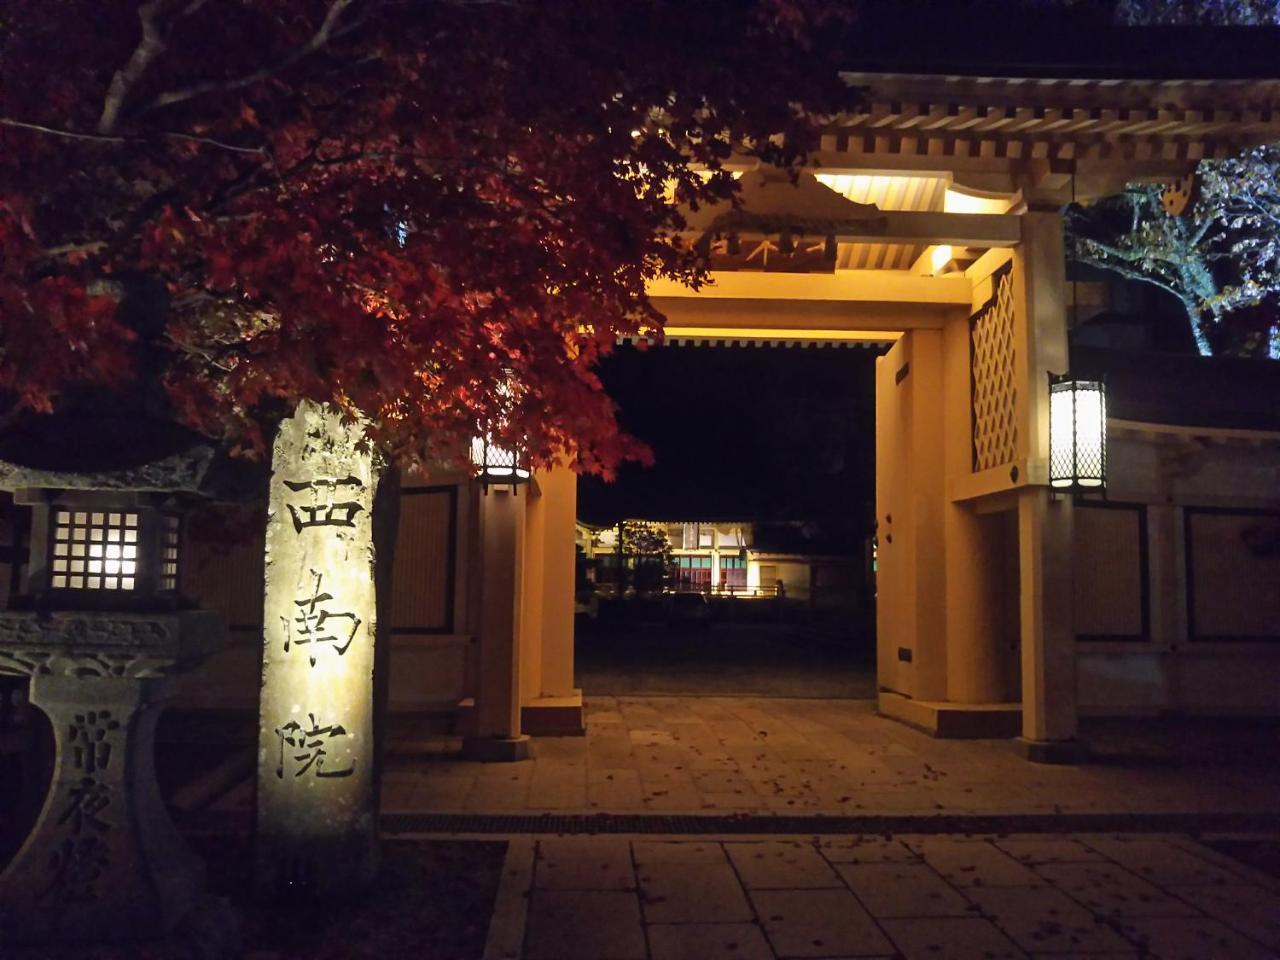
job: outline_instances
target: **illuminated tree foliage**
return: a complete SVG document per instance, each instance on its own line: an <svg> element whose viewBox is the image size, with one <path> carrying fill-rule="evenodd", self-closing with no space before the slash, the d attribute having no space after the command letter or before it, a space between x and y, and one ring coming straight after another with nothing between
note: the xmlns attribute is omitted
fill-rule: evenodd
<svg viewBox="0 0 1280 960"><path fill-rule="evenodd" d="M1280 25L1280 0L1120 0L1115 14L1121 23L1136 25L1150 24L1223 25Z"/></svg>
<svg viewBox="0 0 1280 960"><path fill-rule="evenodd" d="M1086 208L1072 208L1067 221L1070 246L1074 258L1162 288L1182 302L1201 352L1280 356L1275 310L1280 303L1280 146L1258 148L1228 161L1203 161L1199 166L1194 200L1182 216L1171 215L1161 203L1161 186L1135 183L1123 194Z"/></svg>
<svg viewBox="0 0 1280 960"><path fill-rule="evenodd" d="M1182 216L1173 216L1162 206L1160 185L1134 183L1124 194L1085 209L1073 208L1068 218L1070 250L1076 259L1163 288L1182 303L1200 352L1280 357L1280 146L1259 147L1227 161L1203 161L1198 165L1195 202ZM1280 26L1280 0L1121 0L1114 11L1117 21L1131 25Z"/></svg>
<svg viewBox="0 0 1280 960"><path fill-rule="evenodd" d="M573 448L583 469L606 472L643 448L619 431L592 366L622 336L662 322L643 289L657 275L698 283L703 267L676 239L682 221L671 198L693 203L732 195L735 181L721 166L737 153L793 165L816 140L812 115L850 105L851 94L837 79L841 18L820 0L556 0L133 0L14 0L0 23L0 400L46 412L78 384L118 384L130 377L140 339L160 357L170 405L184 422L256 454L265 450L270 427L305 398L367 416L375 440L405 463L453 456L480 426L522 435L536 462ZM521 388L504 396L493 387L507 376Z"/></svg>
<svg viewBox="0 0 1280 960"><path fill-rule="evenodd" d="M626 558L633 558L634 565L635 587L639 590L649 591L661 589L667 573L673 562L673 549L664 524L639 520L624 520L619 523L621 554ZM626 577L626 568L622 566L620 576ZM621 592L626 589L623 583Z"/></svg>

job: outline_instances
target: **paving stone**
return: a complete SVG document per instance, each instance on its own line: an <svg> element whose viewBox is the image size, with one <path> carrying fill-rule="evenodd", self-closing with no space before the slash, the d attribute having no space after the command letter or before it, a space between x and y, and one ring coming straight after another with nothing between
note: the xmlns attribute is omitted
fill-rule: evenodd
<svg viewBox="0 0 1280 960"><path fill-rule="evenodd" d="M735 770L721 769L697 769L695 760L693 766L692 778L695 785L699 790L705 793L728 793L741 792L745 795L753 795L752 783Z"/></svg>
<svg viewBox="0 0 1280 960"><path fill-rule="evenodd" d="M1142 838L1091 838L1088 842L1089 846L1121 864L1134 873L1159 885L1231 884L1240 882L1240 877L1199 857L1169 840Z"/></svg>
<svg viewBox="0 0 1280 960"><path fill-rule="evenodd" d="M1162 960L1275 960L1275 953L1238 933L1219 920L1201 917L1183 918L1153 918L1149 917L1126 921L1121 928L1126 935Z"/></svg>
<svg viewBox="0 0 1280 960"><path fill-rule="evenodd" d="M637 872L646 921L652 923L712 922L746 922L752 919L751 909L733 870L727 861L715 864L668 861L647 864L639 867Z"/></svg>
<svg viewBox="0 0 1280 960"><path fill-rule="evenodd" d="M646 809L674 811L695 811L701 809L704 796L690 784L673 783L652 787L646 786L642 796L643 805Z"/></svg>
<svg viewBox="0 0 1280 960"><path fill-rule="evenodd" d="M499 811L522 810L528 806L529 786L529 778L522 778L512 781L502 781L489 778L478 778L466 798L465 806L468 811Z"/></svg>
<svg viewBox="0 0 1280 960"><path fill-rule="evenodd" d="M1060 891L1047 887L1019 888L991 888L972 888L966 892L968 897L1012 939L1028 952L1060 952L1073 951L1100 952L1131 951L1132 945L1094 917L1091 912Z"/></svg>
<svg viewBox="0 0 1280 960"><path fill-rule="evenodd" d="M634 860L639 868L667 863L698 865L728 865L727 856L719 843L704 841L632 841Z"/></svg>
<svg viewBox="0 0 1280 960"><path fill-rule="evenodd" d="M725 843L724 847L742 882L749 889L840 888L840 879L819 853L813 844L799 841L769 841L754 843Z"/></svg>
<svg viewBox="0 0 1280 960"><path fill-rule="evenodd" d="M750 895L771 943L780 958L795 958L880 955L892 954L892 947L871 917L849 891L841 890L753 890Z"/></svg>
<svg viewBox="0 0 1280 960"><path fill-rule="evenodd" d="M1046 838L1030 836L1000 838L994 841L995 845L1023 864L1032 865L1049 863L1102 861L1106 859L1102 854L1077 840L1069 838Z"/></svg>
<svg viewBox="0 0 1280 960"><path fill-rule="evenodd" d="M820 840L819 849L823 856L832 863L872 863L895 862L917 862L921 859L916 853L899 841L880 837L854 836Z"/></svg>
<svg viewBox="0 0 1280 960"><path fill-rule="evenodd" d="M885 919L881 924L906 960L1018 960L1026 955L988 920L979 918L925 918L921 919Z"/></svg>
<svg viewBox="0 0 1280 960"><path fill-rule="evenodd" d="M975 839L955 839L948 837L926 837L907 840L907 846L918 853L948 881L958 887L1015 886L1035 886L1043 882L1035 873L989 842Z"/></svg>
<svg viewBox="0 0 1280 960"><path fill-rule="evenodd" d="M839 872L870 913L876 917L964 916L973 914L973 906L930 867L922 863L843 863L838 866Z"/></svg>
<svg viewBox="0 0 1280 960"><path fill-rule="evenodd" d="M587 790L588 800L591 805L609 809L637 809L643 806L643 787L639 774L633 769L610 767L596 768L589 768Z"/></svg>
<svg viewBox="0 0 1280 960"><path fill-rule="evenodd" d="M380 808L382 812L403 812L417 809L413 801L413 793L418 781L416 777L412 780L384 781L381 791L380 802Z"/></svg>
<svg viewBox="0 0 1280 960"><path fill-rule="evenodd" d="M558 768L554 770L542 767L535 772L529 787L528 804L533 809L584 809L587 805L587 783L583 768L575 768L573 772Z"/></svg>
<svg viewBox="0 0 1280 960"><path fill-rule="evenodd" d="M410 798L410 802L414 809L425 809L459 811L465 810L466 800L477 779L473 776L455 776L450 778L425 778L414 785Z"/></svg>
<svg viewBox="0 0 1280 960"><path fill-rule="evenodd" d="M1096 913L1110 917L1174 917L1195 915L1194 908L1117 865L1109 863L1062 863L1037 866L1035 871L1047 881Z"/></svg>
<svg viewBox="0 0 1280 960"><path fill-rule="evenodd" d="M1237 834L1211 835L1204 836L1204 843L1197 842L1189 837L1177 836L1169 838L1170 842L1194 854L1202 859L1239 877L1241 882L1252 884L1267 889L1280 897L1280 877L1261 871L1256 867L1229 856L1225 852L1205 845L1210 842L1222 842L1235 843L1244 840L1248 843L1257 843L1257 836L1245 837Z"/></svg>
<svg viewBox="0 0 1280 960"><path fill-rule="evenodd" d="M562 890L632 890L636 888L630 845L626 840L594 837L542 839L538 841L534 888Z"/></svg>
<svg viewBox="0 0 1280 960"><path fill-rule="evenodd" d="M701 793L702 800L701 809L708 810L759 811L759 801L754 791L744 793Z"/></svg>
<svg viewBox="0 0 1280 960"><path fill-rule="evenodd" d="M536 890L532 893L526 938L525 960L645 960L646 949L638 899L634 893L591 891Z"/></svg>
<svg viewBox="0 0 1280 960"><path fill-rule="evenodd" d="M647 928L652 960L774 960L774 956L759 926L752 923L708 924L690 923L686 924L651 924Z"/></svg>
<svg viewBox="0 0 1280 960"><path fill-rule="evenodd" d="M1188 887L1168 887L1167 891L1248 936L1280 952L1280 896L1257 885L1240 884L1236 885L1200 885Z"/></svg>

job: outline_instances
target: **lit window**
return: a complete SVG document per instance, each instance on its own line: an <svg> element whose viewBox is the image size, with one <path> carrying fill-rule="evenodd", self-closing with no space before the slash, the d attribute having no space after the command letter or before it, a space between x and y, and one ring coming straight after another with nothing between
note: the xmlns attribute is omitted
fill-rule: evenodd
<svg viewBox="0 0 1280 960"><path fill-rule="evenodd" d="M698 548L708 548L714 546L714 528L698 526Z"/></svg>
<svg viewBox="0 0 1280 960"><path fill-rule="evenodd" d="M135 588L138 565L138 532L139 514L132 512L116 511L68 510L58 509L54 518L52 570L51 586L56 589L131 590Z"/></svg>
<svg viewBox="0 0 1280 960"><path fill-rule="evenodd" d="M177 591L178 582L178 564L180 533L180 518L175 515L163 515L162 562L160 585L161 591Z"/></svg>

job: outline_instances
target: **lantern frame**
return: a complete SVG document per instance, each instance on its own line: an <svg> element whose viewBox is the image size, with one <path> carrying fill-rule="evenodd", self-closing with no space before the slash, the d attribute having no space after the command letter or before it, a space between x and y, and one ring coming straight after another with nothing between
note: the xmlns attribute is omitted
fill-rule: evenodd
<svg viewBox="0 0 1280 960"><path fill-rule="evenodd" d="M531 483L532 475L524 448L519 446L512 447L496 442L490 433L472 438L470 455L472 464L480 469L479 477L486 491L491 485L510 485L514 493L520 485Z"/></svg>
<svg viewBox="0 0 1280 960"><path fill-rule="evenodd" d="M1105 378L1081 378L1069 373L1057 375L1049 373L1049 485L1054 493L1105 493L1107 485L1107 411Z"/></svg>
<svg viewBox="0 0 1280 960"><path fill-rule="evenodd" d="M30 604L40 608L75 610L172 610L182 605L179 574L185 536L185 504L174 498L122 491L24 490L16 492L14 501L31 507L30 557L26 590L14 598L17 608Z"/></svg>

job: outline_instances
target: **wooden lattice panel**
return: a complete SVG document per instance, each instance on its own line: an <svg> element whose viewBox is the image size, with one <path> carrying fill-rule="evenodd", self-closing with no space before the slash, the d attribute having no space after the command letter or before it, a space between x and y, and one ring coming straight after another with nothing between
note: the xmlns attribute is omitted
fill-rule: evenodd
<svg viewBox="0 0 1280 960"><path fill-rule="evenodd" d="M1011 463L1015 459L1017 443L1014 310L1011 272L1006 270L997 277L994 296L985 308L972 318L970 329L970 350L972 385L972 416L973 470L977 472Z"/></svg>

